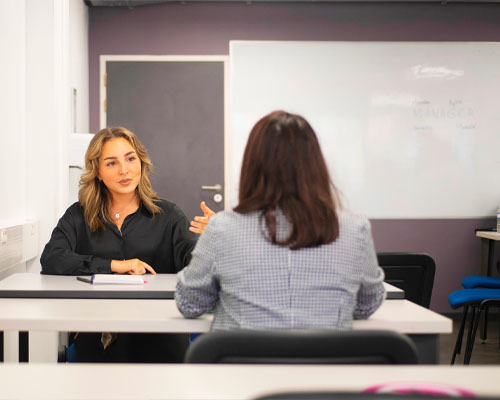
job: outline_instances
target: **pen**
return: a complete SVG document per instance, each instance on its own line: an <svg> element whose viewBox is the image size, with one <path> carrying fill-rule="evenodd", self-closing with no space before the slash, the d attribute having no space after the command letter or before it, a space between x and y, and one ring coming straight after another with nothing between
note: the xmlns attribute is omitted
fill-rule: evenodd
<svg viewBox="0 0 500 400"><path fill-rule="evenodd" d="M83 277L77 276L77 278L76 279L80 281L92 284L92 277Z"/></svg>

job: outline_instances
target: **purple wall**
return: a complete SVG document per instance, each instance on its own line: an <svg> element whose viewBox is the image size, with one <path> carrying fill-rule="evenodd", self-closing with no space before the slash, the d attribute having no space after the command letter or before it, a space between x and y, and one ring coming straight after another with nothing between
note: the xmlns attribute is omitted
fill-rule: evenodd
<svg viewBox="0 0 500 400"><path fill-rule="evenodd" d="M443 5L436 3L349 3L275 4L213 3L188 3L141 7L131 10L124 8L90 8L89 39L90 83L90 131L97 131L99 126L99 78L99 54L229 54L229 40L337 40L368 41L500 41L500 4L453 4ZM376 251L409 251L428 252L435 259L437 268L431 309L441 312L448 312L447 294L459 288L459 281L467 275L479 272L479 240L473 235L476 227L494 227L494 218L486 219L423 220L372 220Z"/></svg>
<svg viewBox="0 0 500 400"><path fill-rule="evenodd" d="M390 251L423 252L430 254L434 258L436 265L436 272L431 303L431 309L440 312L451 312L447 299L448 294L461 288L460 282L466 275L479 274L479 239L475 237L474 232L476 228L494 227L496 220L492 219L462 219L382 220L371 220L375 245L377 252Z"/></svg>

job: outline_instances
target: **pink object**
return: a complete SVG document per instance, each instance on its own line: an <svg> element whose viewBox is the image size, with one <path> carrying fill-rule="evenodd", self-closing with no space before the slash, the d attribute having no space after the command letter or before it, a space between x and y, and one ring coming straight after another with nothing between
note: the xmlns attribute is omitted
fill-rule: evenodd
<svg viewBox="0 0 500 400"><path fill-rule="evenodd" d="M416 393L428 395L436 395L454 397L468 397L470 398L475 397L475 394L465 389L451 385L435 383L415 382L390 382L369 387L364 390L364 392L375 393L392 393L403 394Z"/></svg>

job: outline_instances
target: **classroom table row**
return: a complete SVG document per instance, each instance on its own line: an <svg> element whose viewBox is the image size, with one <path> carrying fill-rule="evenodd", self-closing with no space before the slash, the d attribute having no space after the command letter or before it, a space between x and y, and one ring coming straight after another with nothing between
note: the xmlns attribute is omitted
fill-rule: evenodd
<svg viewBox="0 0 500 400"><path fill-rule="evenodd" d="M14 362L18 360L18 331L29 331L29 362L57 362L60 332L108 332L197 333L209 331L212 318L210 314L194 319L186 319L181 315L172 299L144 298L101 298L102 291L111 291L102 286L96 286L77 281L74 277L46 277L32 274L22 274L17 277L14 275L0 282L0 295L7 296L6 292L11 289L10 297L0 298L0 330L4 331L4 360ZM439 364L439 335L452 333L452 323L450 319L403 299L398 300L385 300L381 306L368 320L354 320L353 329L389 329L408 334L416 344L421 363ZM100 295L94 298L61 298L61 292L51 298L36 298L34 292L26 294L30 286L27 282L36 282L31 286L35 292L54 291L53 282L55 278L60 283L60 287L69 292L68 288L75 290L77 284L83 285L81 290ZM135 288L121 288L122 291L135 291L137 296L155 287L168 292L175 289L175 276L167 276L157 275L149 284ZM14 283L24 292L23 297L15 297ZM112 290L120 291L115 285ZM388 286L389 290L398 291Z"/></svg>
<svg viewBox="0 0 500 400"><path fill-rule="evenodd" d="M283 392L315 391L360 392L374 390L387 391L406 388L413 392L439 393L454 397L461 395L465 397L484 396L500 398L500 366L422 366L290 365L228 365L160 364L155 365L107 364L52 365L46 364L5 364L0 367L0 399L110 399L223 400L254 399L264 395Z"/></svg>

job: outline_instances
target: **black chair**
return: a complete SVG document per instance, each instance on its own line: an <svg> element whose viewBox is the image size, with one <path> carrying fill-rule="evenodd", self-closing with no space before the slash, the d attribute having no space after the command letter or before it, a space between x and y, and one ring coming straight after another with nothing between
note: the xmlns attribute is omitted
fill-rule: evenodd
<svg viewBox="0 0 500 400"><path fill-rule="evenodd" d="M187 352L184 362L191 363L261 364L418 364L418 359L415 345L406 335L393 331L376 330L356 331L294 330L255 331L250 330L233 330L229 331L218 331L207 333L196 339Z"/></svg>
<svg viewBox="0 0 500 400"><path fill-rule="evenodd" d="M312 391L302 392L287 392L275 393L267 395L263 395L253 399L256 400L449 400L453 398L471 398L470 394L462 396L457 396L455 392L446 393L443 389L443 394L429 394L429 390L420 392L413 390L409 390L404 393L382 393L360 392L340 392L328 391L316 392ZM498 400L498 397L480 397L474 396L474 400Z"/></svg>
<svg viewBox="0 0 500 400"><path fill-rule="evenodd" d="M381 253L377 253L378 261L385 274L385 282L404 290L406 299L429 309L430 304L435 273L435 263L433 259L430 255L423 253L404 253L385 252Z"/></svg>

